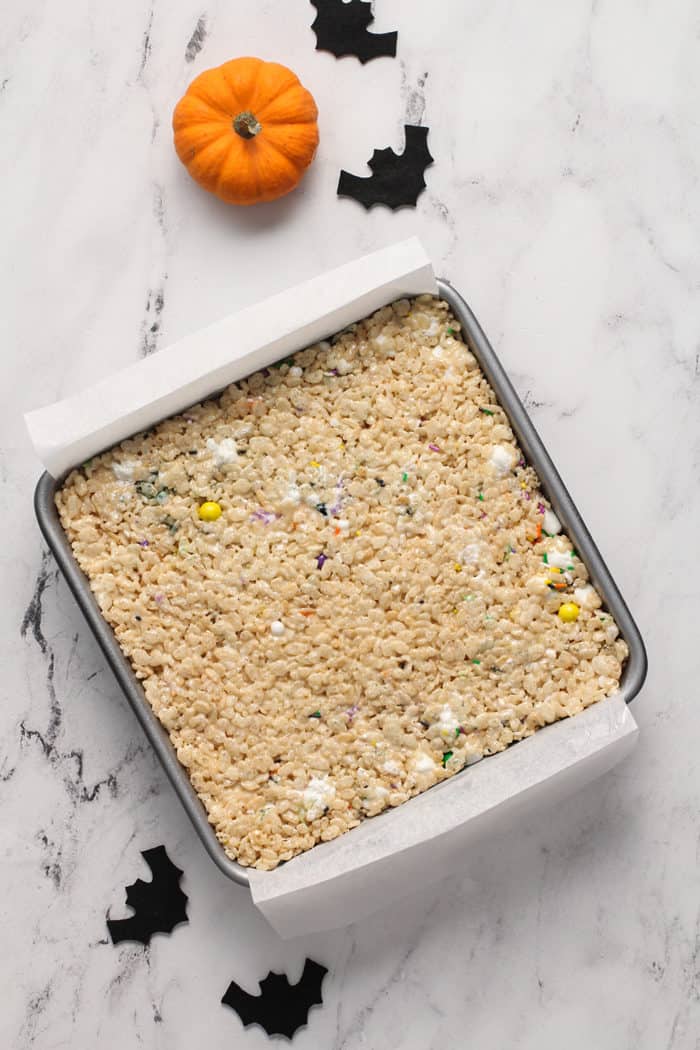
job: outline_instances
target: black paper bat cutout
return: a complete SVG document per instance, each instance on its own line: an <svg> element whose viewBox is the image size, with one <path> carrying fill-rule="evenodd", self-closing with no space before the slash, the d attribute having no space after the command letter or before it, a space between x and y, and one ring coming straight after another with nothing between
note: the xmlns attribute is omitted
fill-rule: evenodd
<svg viewBox="0 0 700 1050"><path fill-rule="evenodd" d="M317 38L316 49L330 52L337 57L355 55L363 64L375 58L383 56L395 57L397 48L397 31L379 34L368 32L368 27L374 20L370 2L363 0L350 0L349 4L341 0L310 0L317 11L317 16L311 27Z"/></svg>
<svg viewBox="0 0 700 1050"><path fill-rule="evenodd" d="M290 985L287 975L271 972L259 983L260 995L250 995L232 980L221 1001L234 1009L245 1027L255 1024L260 1025L268 1035L282 1035L291 1040L298 1029L306 1025L311 1007L322 1002L322 983L327 971L327 967L307 958L301 980L295 985Z"/></svg>
<svg viewBox="0 0 700 1050"><path fill-rule="evenodd" d="M377 204L383 204L394 210L407 206L415 206L418 198L426 187L424 171L434 162L427 145L429 129L425 127L405 125L405 149L401 155L390 148L375 150L368 164L372 172L372 176L362 177L341 170L337 191L338 196L351 197L368 209Z"/></svg>
<svg viewBox="0 0 700 1050"><path fill-rule="evenodd" d="M139 879L126 888L126 902L134 911L134 916L120 920L106 920L113 944L127 940L136 941L149 945L153 933L170 933L177 925L188 921L186 906L188 898L182 891L179 885L183 872L171 862L163 845L141 852L152 873L152 882L146 882Z"/></svg>

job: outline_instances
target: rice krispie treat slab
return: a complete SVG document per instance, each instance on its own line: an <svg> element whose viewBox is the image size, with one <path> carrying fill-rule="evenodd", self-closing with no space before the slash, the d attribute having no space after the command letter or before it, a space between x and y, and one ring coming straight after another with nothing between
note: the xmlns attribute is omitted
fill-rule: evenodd
<svg viewBox="0 0 700 1050"><path fill-rule="evenodd" d="M329 341L318 344L91 460L68 476L55 498L73 552L179 757L229 858L266 870L357 825L362 819L401 803L472 764L616 691L628 650L517 445L509 423L442 299L398 300Z"/></svg>

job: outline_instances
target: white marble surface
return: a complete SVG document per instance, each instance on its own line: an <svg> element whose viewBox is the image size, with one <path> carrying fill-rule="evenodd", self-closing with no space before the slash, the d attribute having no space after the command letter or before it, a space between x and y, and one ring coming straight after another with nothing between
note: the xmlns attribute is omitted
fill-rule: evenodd
<svg viewBox="0 0 700 1050"><path fill-rule="evenodd" d="M399 57L365 65L315 52L308 0L132 0L18 1L5 9L0 37L0 119L3 139L2 366L2 671L0 778L2 918L0 1046L16 1049L262 1047L268 1043L218 1002L231 978L252 990L270 967L298 977L306 952L330 967L324 999L294 1046L414 1050L469 1045L488 1050L691 1050L700 1046L699 711L697 523L700 512L700 238L700 15L696 0L441 0L376 0L376 29L399 29ZM652 671L634 710L643 731L638 749L622 766L546 816L465 859L464 874L350 929L282 944L253 909L245 892L227 882L207 859L42 544L30 508L38 468L19 422L19 410L47 402L271 291L413 232L420 234L442 272L465 292L515 380L636 615L648 643ZM172 151L168 121L174 103L195 72L245 52L282 60L298 71L320 103L322 143L315 166L298 194L260 210L234 211L203 194L185 175ZM375 147L400 143L404 119L429 123L435 164L416 211L367 213L334 193L339 167L358 172ZM144 949L106 943L105 914L123 915L123 887L144 872L137 851L162 842L185 871L191 923Z"/></svg>

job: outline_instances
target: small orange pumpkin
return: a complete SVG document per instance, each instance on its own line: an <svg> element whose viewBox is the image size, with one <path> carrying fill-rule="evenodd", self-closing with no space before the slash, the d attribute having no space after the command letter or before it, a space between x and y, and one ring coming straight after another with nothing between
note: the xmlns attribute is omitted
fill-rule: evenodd
<svg viewBox="0 0 700 1050"><path fill-rule="evenodd" d="M202 73L191 84L175 108L173 116L174 143L177 154L191 176L205 189L229 203L245 205L274 200L295 188L312 160L318 144L317 109L314 99L291 70L280 64L247 57L232 60Z"/></svg>

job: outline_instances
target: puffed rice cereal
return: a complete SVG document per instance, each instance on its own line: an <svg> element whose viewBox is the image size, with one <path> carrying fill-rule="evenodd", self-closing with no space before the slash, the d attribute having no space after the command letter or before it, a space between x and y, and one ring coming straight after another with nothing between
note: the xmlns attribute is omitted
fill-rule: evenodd
<svg viewBox="0 0 700 1050"><path fill-rule="evenodd" d="M339 835L559 719L576 714L617 689L628 650L516 443L511 428L444 301L423 297L395 302L340 334L226 389L223 394L124 442L70 473L55 499L75 556L188 774L226 853L244 865L266 869Z"/></svg>

